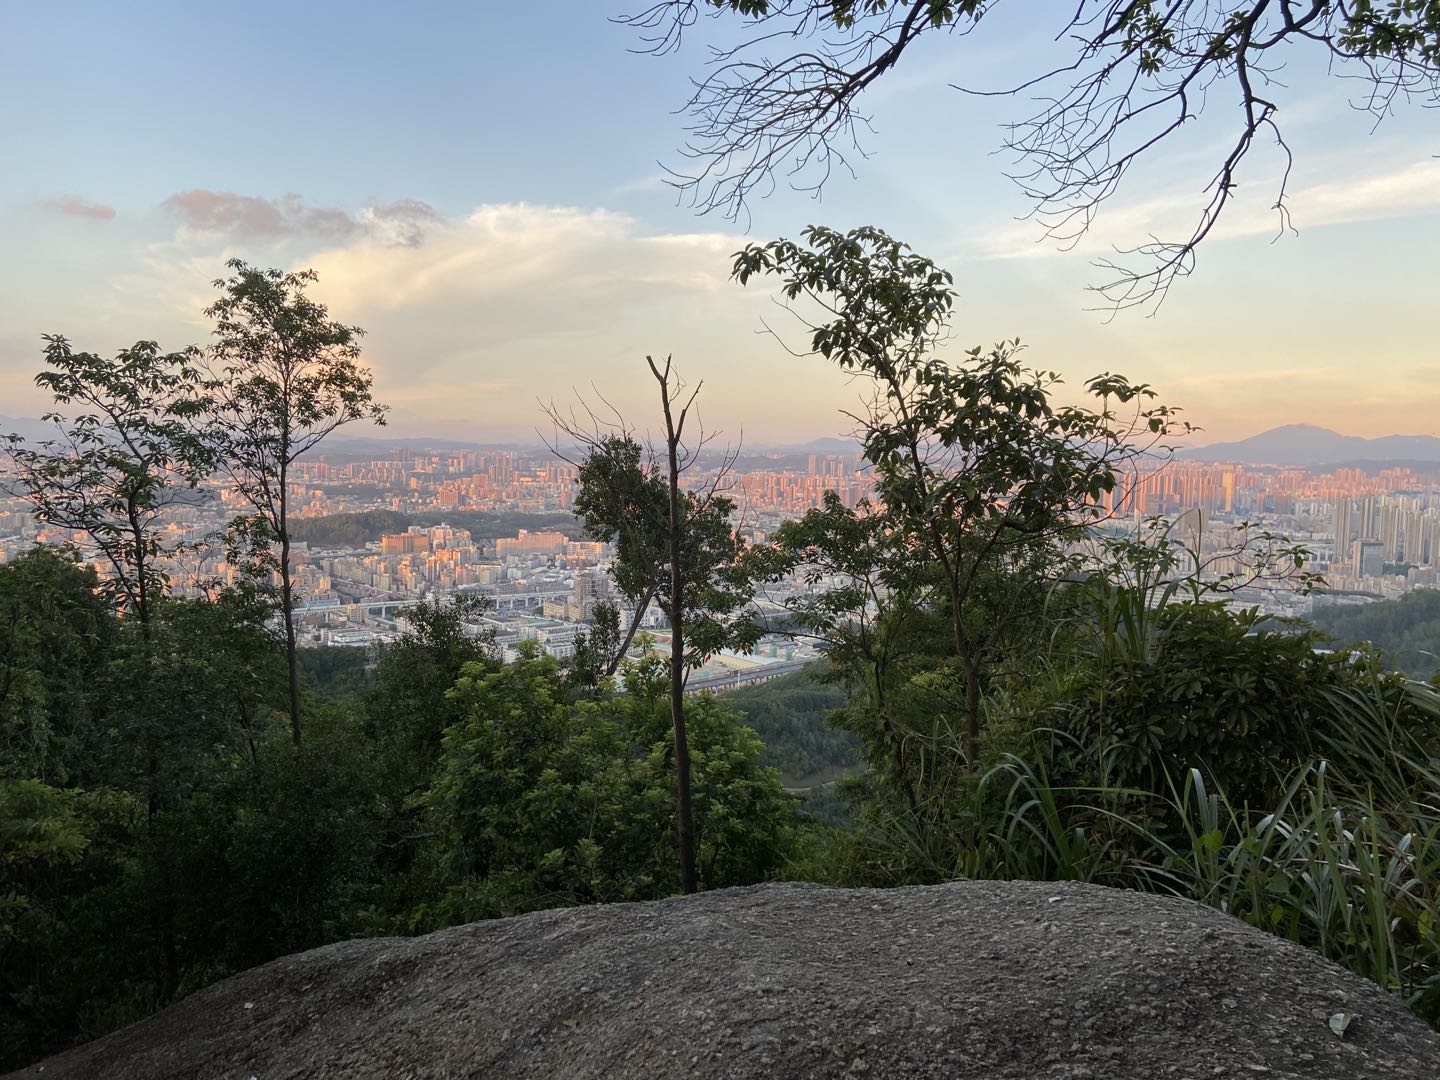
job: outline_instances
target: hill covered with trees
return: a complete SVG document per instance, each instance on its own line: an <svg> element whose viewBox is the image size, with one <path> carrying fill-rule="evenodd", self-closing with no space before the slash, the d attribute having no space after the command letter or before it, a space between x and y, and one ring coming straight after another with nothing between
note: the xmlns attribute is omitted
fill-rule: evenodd
<svg viewBox="0 0 1440 1080"><path fill-rule="evenodd" d="M1416 678L1430 679L1440 672L1440 589L1416 589L1397 599L1357 605L1335 605L1316 608L1309 618L1310 623L1343 645L1366 642L1381 650L1390 665Z"/></svg>
<svg viewBox="0 0 1440 1080"><path fill-rule="evenodd" d="M403 532L412 525L431 525L446 524L469 531L476 540L514 536L519 529L534 531L558 529L578 536L579 524L569 512L451 511L441 514L410 514L386 510L369 510L296 519L291 527L293 538L320 547L362 548L367 543L378 542L382 535Z"/></svg>
<svg viewBox="0 0 1440 1080"><path fill-rule="evenodd" d="M829 722L829 715L847 701L843 691L822 681L824 664L766 682L741 688L724 696L725 704L739 711L745 723L757 733L764 747L764 761L778 770L787 786L801 786L830 779L860 766L859 745L853 734Z"/></svg>

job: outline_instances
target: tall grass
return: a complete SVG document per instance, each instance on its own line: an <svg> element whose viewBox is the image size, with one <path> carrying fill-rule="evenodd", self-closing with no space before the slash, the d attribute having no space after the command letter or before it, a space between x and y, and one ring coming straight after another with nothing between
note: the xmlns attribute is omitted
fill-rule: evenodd
<svg viewBox="0 0 1440 1080"><path fill-rule="evenodd" d="M1412 760L1378 784L1342 777L1328 760L1318 760L1295 773L1275 806L1259 809L1232 804L1221 787L1193 768L1182 778L1167 778L1167 791L1151 792L1116 787L1056 788L1036 763L1012 755L992 767L980 781L972 807L976 831L955 871L971 877L1084 881L1185 896L1241 918L1252 925L1310 947L1393 992L1432 1024L1440 1025L1440 778L1430 764Z"/></svg>

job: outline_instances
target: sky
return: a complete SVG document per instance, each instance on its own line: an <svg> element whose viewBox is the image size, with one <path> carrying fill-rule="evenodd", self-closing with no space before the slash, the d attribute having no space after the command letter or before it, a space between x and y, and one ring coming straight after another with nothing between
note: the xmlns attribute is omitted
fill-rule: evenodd
<svg viewBox="0 0 1440 1080"><path fill-rule="evenodd" d="M1279 120L1296 157L1288 197L1296 233L1278 236L1271 205L1282 160L1262 145L1247 164L1236 203L1200 253L1198 266L1155 313L1096 310L1094 258L1156 232L1172 236L1197 214L1231 115L1225 96L1131 176L1075 250L1047 243L1006 171L1000 124L1023 116L1025 100L963 96L951 84L999 89L1058 54L1040 12L1073 4L1001 5L976 34L927 42L861 100L874 126L853 176L835 176L818 199L783 187L751 203L748 221L698 214L661 181L683 140L688 79L704 73L705 41L724 41L724 24L703 24L675 56L639 54L636 33L606 18L634 9L626 0L557 0L545 5L487 2L193 4L190 0L45 4L0 0L0 161L0 416L38 416L50 404L34 386L43 334L65 334L77 348L108 354L137 340L204 345L209 329L201 313L228 258L320 273L315 293L341 321L366 328L365 355L395 433L494 442L533 440L545 427L540 404L602 394L643 430L657 407L644 356L669 354L700 393L706 426L751 444L785 444L845 433L858 388L822 359L793 356L765 327L800 345L769 284L730 282L731 255L746 243L797 235L805 225L879 225L955 274L954 348L1019 337L1031 364L1061 373L1072 387L1106 370L1148 383L1203 430L1194 443L1238 438L1284 423L1315 423L1353 435L1440 434L1440 316L1435 255L1440 246L1440 113L1413 104L1378 124L1349 103L1361 90L1297 58L1278 76Z"/></svg>

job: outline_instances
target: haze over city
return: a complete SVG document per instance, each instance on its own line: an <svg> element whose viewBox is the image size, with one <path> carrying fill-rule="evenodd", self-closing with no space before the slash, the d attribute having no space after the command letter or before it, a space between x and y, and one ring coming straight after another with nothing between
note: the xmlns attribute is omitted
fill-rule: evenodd
<svg viewBox="0 0 1440 1080"><path fill-rule="evenodd" d="M600 5L552 4L542 25L524 5L254 5L216 10L175 2L143 22L106 3L14 7L0 51L0 95L15 104L0 122L0 213L8 256L0 275L0 413L37 417L48 403L30 380L40 366L40 334L60 333L101 354L150 336L169 349L206 340L202 310L227 257L319 271L316 293L340 319L366 328L365 353L396 434L489 442L534 441L539 399L565 399L597 378L620 409L643 417L650 397L643 355L673 353L688 378L705 381L706 422L756 443L796 443L844 432L854 389L826 363L789 356L761 327L785 328L767 290L729 282L730 256L748 241L798 233L806 223L878 224L956 274L956 348L1020 336L1031 363L1058 370L1073 384L1106 369L1152 383L1205 431L1194 442L1240 438L1285 422L1310 422L1359 436L1440 433L1440 364L1434 336L1432 253L1440 242L1440 167L1422 109L1402 110L1379 125L1345 103L1360 90L1303 67L1285 71L1280 122L1297 159L1287 200L1295 232L1280 233L1271 207L1282 158L1260 145L1247 163L1238 201L1154 318L1133 310L1113 318L1093 292L1093 258L1194 217L1218 134L1209 116L1135 173L1075 251L1044 241L996 151L1015 102L962 96L950 83L990 89L1012 82L1018 61L1052 50L1046 26L1021 26L1003 5L984 39L964 49L931 44L865 100L875 128L851 177L835 175L818 200L780 185L738 222L693 213L660 178L686 137L679 109L701 61L696 42L681 57L636 54L636 31L610 23ZM544 33L544 61L511 44Z"/></svg>

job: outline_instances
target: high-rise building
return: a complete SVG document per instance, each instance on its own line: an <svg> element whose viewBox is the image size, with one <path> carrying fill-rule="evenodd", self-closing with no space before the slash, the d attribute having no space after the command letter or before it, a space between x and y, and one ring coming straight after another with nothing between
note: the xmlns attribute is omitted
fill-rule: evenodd
<svg viewBox="0 0 1440 1080"><path fill-rule="evenodd" d="M1334 538L1334 549L1338 555L1350 551L1357 536L1355 521L1354 501L1349 495L1340 495L1336 500L1333 528Z"/></svg>
<svg viewBox="0 0 1440 1080"><path fill-rule="evenodd" d="M595 608L599 602L609 600L612 595L611 579L607 573L593 570L584 570L575 575L572 597L569 602L570 619L574 621L586 621L593 617Z"/></svg>
<svg viewBox="0 0 1440 1080"><path fill-rule="evenodd" d="M1372 539L1358 539L1353 542L1352 553L1352 572L1356 578L1377 577L1384 575L1385 549L1382 542Z"/></svg>

